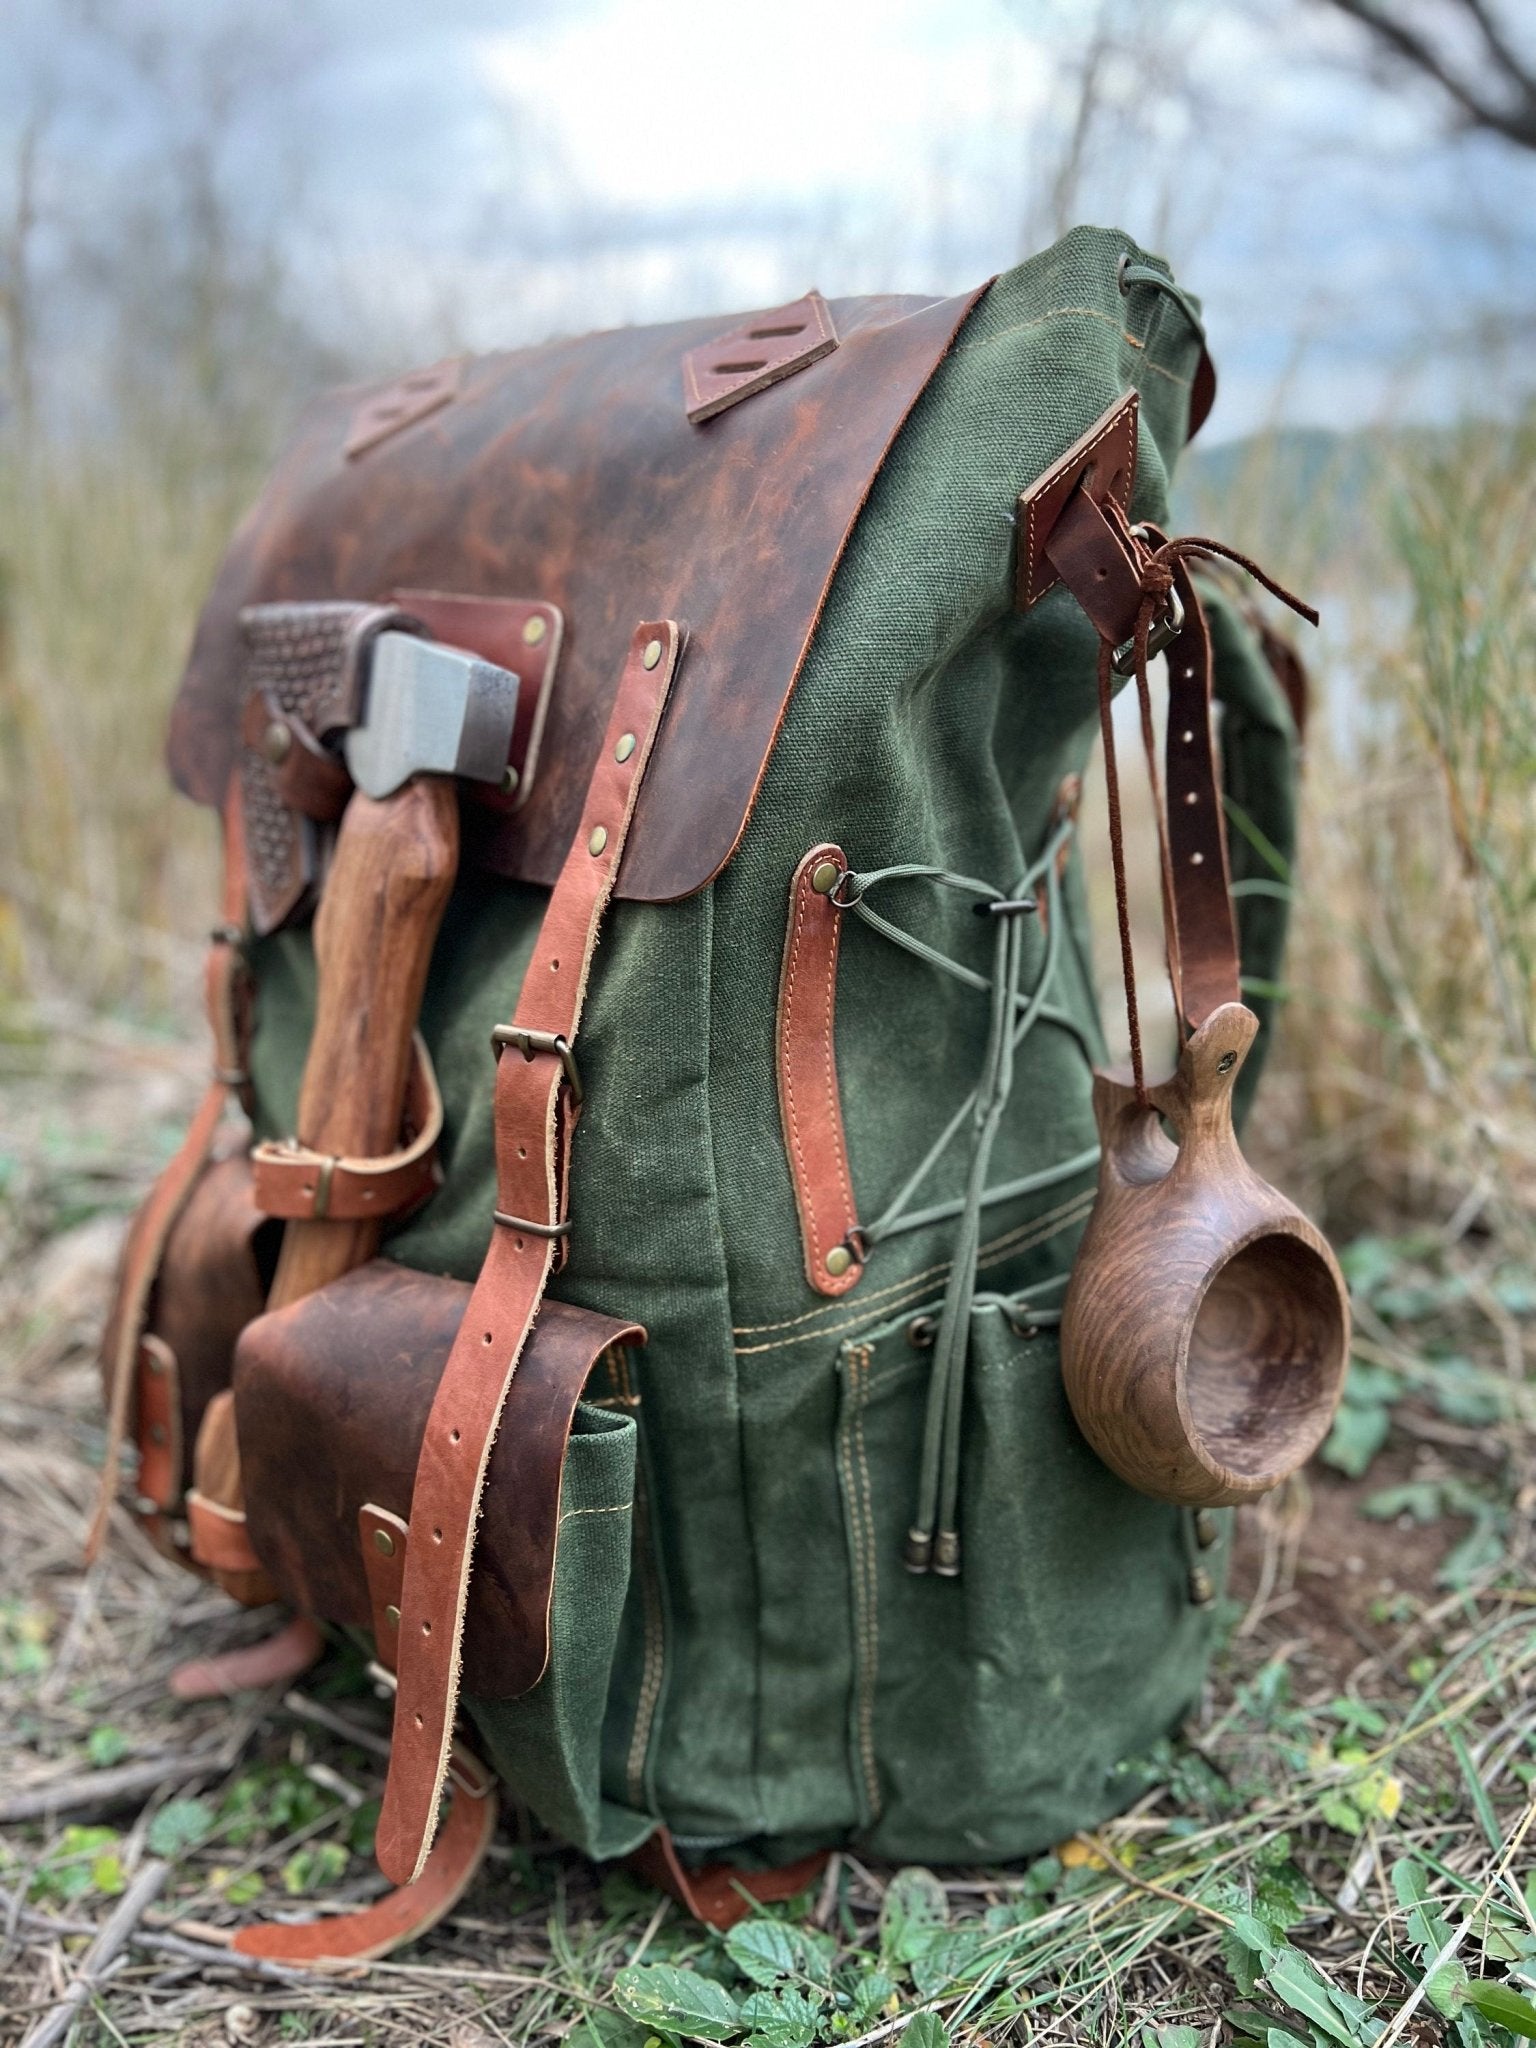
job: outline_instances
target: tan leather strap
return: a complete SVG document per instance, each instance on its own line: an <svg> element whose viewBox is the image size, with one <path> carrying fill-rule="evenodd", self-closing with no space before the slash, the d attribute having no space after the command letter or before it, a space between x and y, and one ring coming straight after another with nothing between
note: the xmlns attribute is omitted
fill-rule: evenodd
<svg viewBox="0 0 1536 2048"><path fill-rule="evenodd" d="M173 1697L185 1701L229 1697L238 1692L260 1690L292 1680L319 1660L326 1642L314 1620L299 1615L261 1641L209 1657L189 1660L173 1670L168 1688Z"/></svg>
<svg viewBox="0 0 1536 2048"><path fill-rule="evenodd" d="M268 1215L289 1220L329 1219L350 1221L395 1216L427 1199L442 1182L436 1151L443 1125L443 1104L433 1065L420 1033L413 1035L413 1055L403 1119L407 1139L395 1151L372 1158L321 1154L293 1138L260 1143L252 1151L252 1194L256 1207Z"/></svg>
<svg viewBox="0 0 1536 2048"><path fill-rule="evenodd" d="M497 1226L428 1419L416 1474L402 1605L399 1696L390 1768L376 1842L379 1864L397 1884L422 1876L452 1743L460 1679L462 1633L474 1535L491 1447L530 1327L569 1230L568 1191L570 1144L580 1106L580 1085L572 1052L599 930L676 664L682 635L673 622L640 625L634 636L573 842L552 893L511 1026L501 1032L494 1111L498 1176Z"/></svg>
<svg viewBox="0 0 1536 2048"><path fill-rule="evenodd" d="M401 1597L409 1533L406 1519L369 1502L359 1509L359 1536L369 1594L376 1661L389 1672L397 1671Z"/></svg>
<svg viewBox="0 0 1536 2048"><path fill-rule="evenodd" d="M214 1049L213 1077L179 1148L133 1219L123 1251L113 1309L103 1339L103 1365L107 1391L108 1425L100 1488L85 1547L87 1565L99 1555L117 1488L122 1446L127 1437L145 1321L168 1239L210 1157L230 1095L249 1085L244 1070L248 985L241 947L246 909L246 871L243 814L238 781L231 780L224 812L224 866L221 925L213 931L205 968L205 1003ZM148 1533L164 1549L167 1535L159 1523ZM156 1509L173 1504L155 1495Z"/></svg>
<svg viewBox="0 0 1536 2048"><path fill-rule="evenodd" d="M233 1509L206 1497L194 1488L187 1491L185 1503L192 1552L199 1563L211 1572L219 1574L261 1573L263 1568L250 1543L243 1510ZM276 1596L273 1590L264 1590L261 1598L248 1604L263 1604Z"/></svg>
<svg viewBox="0 0 1536 2048"><path fill-rule="evenodd" d="M694 1918L718 1930L727 1930L749 1914L755 1903L773 1903L795 1897L817 1881L828 1862L828 1851L818 1852L789 1865L762 1871L743 1870L724 1865L711 1865L689 1871L680 1861L668 1829L660 1827L627 1859L631 1867L648 1882L679 1901Z"/></svg>
<svg viewBox="0 0 1536 2048"><path fill-rule="evenodd" d="M789 911L777 1006L777 1080L783 1134L801 1232L807 1283L820 1294L839 1297L856 1286L864 1269L859 1257L858 1219L851 1183L835 1056L836 985L841 919L831 894L847 863L841 847L829 842L813 847L797 866L790 886Z"/></svg>

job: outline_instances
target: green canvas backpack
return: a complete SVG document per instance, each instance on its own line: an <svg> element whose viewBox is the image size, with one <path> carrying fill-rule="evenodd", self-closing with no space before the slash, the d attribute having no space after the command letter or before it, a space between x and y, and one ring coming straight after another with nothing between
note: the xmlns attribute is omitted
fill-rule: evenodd
<svg viewBox="0 0 1536 2048"><path fill-rule="evenodd" d="M461 362L317 402L233 546L203 617L173 722L172 768L184 790L223 809L233 877L210 969L219 1073L189 1144L135 1225L105 1359L114 1418L140 1451L135 1503L154 1539L249 1601L269 1598L370 1639L400 1688L380 1858L396 1881L427 1884L440 1793L483 1793L471 1752L549 1828L599 1859L632 1853L716 1918L741 1909L719 1866L792 1887L832 1845L900 1859L997 1861L1026 1856L1123 1807L1146 1782L1140 1762L1198 1699L1227 1543L1226 1511L1150 1498L1112 1471L1073 1419L1058 1358L1064 1293L1097 1184L1092 1070L1101 1060L1077 794L1097 734L1100 628L1048 567L1036 523L1086 491L1119 520L1166 525L1170 474L1213 389L1197 305L1121 233L1085 229L965 299L822 302ZM419 1001L420 1052L369 1068L369 1017L325 989L337 959L408 1013L416 995L382 931L346 936L332 898L353 818L390 816L402 792L355 796L336 741L365 722L366 649L415 632L519 678L509 774L457 784L458 858ZM1230 591L1203 573L1244 980L1262 992L1279 982L1295 821L1296 730L1286 679ZM356 1159L315 1128L318 1042L343 1028L321 1109L365 1097L391 1133ZM353 1269L306 1293L282 1287L292 1241L351 1235ZM257 1151L219 1122L229 1093L247 1103ZM238 1452L238 1485L216 1470L213 1417Z"/></svg>

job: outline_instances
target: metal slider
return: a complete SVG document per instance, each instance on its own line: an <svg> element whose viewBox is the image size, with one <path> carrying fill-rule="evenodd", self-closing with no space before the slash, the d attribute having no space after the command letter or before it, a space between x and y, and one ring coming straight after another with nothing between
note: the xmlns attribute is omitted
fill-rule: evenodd
<svg viewBox="0 0 1536 2048"><path fill-rule="evenodd" d="M570 1044L563 1035L508 1025L497 1025L491 1035L492 1049L498 1061L506 1048L515 1047L529 1062L539 1053L551 1054L559 1059L574 1102L579 1106L584 1098L583 1086Z"/></svg>
<svg viewBox="0 0 1536 2048"><path fill-rule="evenodd" d="M1164 650L1182 631L1185 621L1185 609L1177 588L1169 589L1169 607L1163 617L1153 624L1148 636L1146 652L1149 660ZM1116 674L1127 677L1135 671L1135 642L1134 637L1116 649L1112 657L1112 666Z"/></svg>
<svg viewBox="0 0 1536 2048"><path fill-rule="evenodd" d="M1015 915L1035 912L1038 907L1037 900L1031 897L1016 899L991 899L973 904L973 913L981 917Z"/></svg>
<svg viewBox="0 0 1536 2048"><path fill-rule="evenodd" d="M557 1225L545 1225L507 1213L496 1209L493 1213L493 1222L498 1225L518 1230L539 1239L552 1240L564 1239L570 1235L572 1226L569 1218Z"/></svg>

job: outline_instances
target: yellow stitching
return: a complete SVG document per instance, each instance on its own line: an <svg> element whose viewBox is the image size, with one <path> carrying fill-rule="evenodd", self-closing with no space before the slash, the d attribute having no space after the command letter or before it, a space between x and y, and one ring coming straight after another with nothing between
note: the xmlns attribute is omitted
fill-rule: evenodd
<svg viewBox="0 0 1536 2048"><path fill-rule="evenodd" d="M978 1258L978 1271L990 1268L1013 1254L1034 1248L1080 1221L1092 1207L1096 1191L1088 1190L1081 1195L1070 1214L1033 1236L1024 1235L1026 1227L1021 1227L1021 1241L1001 1241L990 1256ZM806 1342L844 1334L867 1325L870 1301L863 1301L860 1314L829 1328L819 1328L759 1345L734 1347L737 1356L757 1355ZM946 1263L905 1283L902 1300L887 1304L881 1312L883 1316L895 1315L902 1308L920 1300L929 1290L934 1277L949 1271Z"/></svg>
<svg viewBox="0 0 1536 2048"><path fill-rule="evenodd" d="M863 1445L862 1400L859 1377L861 1365L867 1371L872 1349L865 1345L848 1351L848 1415L839 1431L839 1460L847 1495L851 1570L855 1611L855 1687L859 1750L871 1820L879 1816L881 1802L873 1749L873 1673L878 1661L878 1628L876 1614L878 1579L868 1467ZM855 1438L863 1477L862 1487L852 1467Z"/></svg>
<svg viewBox="0 0 1536 2048"><path fill-rule="evenodd" d="M1030 499L1026 538L1026 560L1028 567L1028 587L1025 600L1026 604L1033 604L1041 593L1036 591L1035 584L1038 561L1035 545L1036 522L1040 499L1038 492ZM1082 459L1090 457L1102 442L1120 429L1123 418L1122 407L1117 407L1114 415L1082 452ZM1060 579L1057 571L1051 570L1052 583ZM1129 490L1125 501L1129 504ZM1133 435L1133 457L1135 452Z"/></svg>
<svg viewBox="0 0 1536 2048"><path fill-rule="evenodd" d="M860 1712L861 1746L872 1819L878 1818L882 1805L874 1748L873 1719L879 1658L878 1600L878 1557L872 1505L872 1492L864 1436L864 1410L868 1394L872 1348L866 1344L861 1351L863 1383L855 1415L856 1446L862 1482L865 1533L867 1542L866 1573L869 1603L868 1639L869 1651L865 1680L862 1686Z"/></svg>
<svg viewBox="0 0 1536 2048"><path fill-rule="evenodd" d="M1096 307L1066 306L1053 309L1031 320L1012 324L981 340L966 344L951 351L952 355L979 351L1012 334L1029 331L1064 317L1085 317L1107 324L1128 346L1144 351L1147 344L1125 329L1120 322Z"/></svg>
<svg viewBox="0 0 1536 2048"><path fill-rule="evenodd" d="M1015 1240L1041 1225L1066 1216L1092 1197L1093 1190L1081 1190L1064 1202L981 1246L980 1258L995 1263L995 1257L1015 1248ZM811 1320L846 1312L847 1304L837 1301L824 1303L791 1318L759 1325L738 1326L732 1329L733 1337L768 1334L797 1327ZM908 1292L914 1285L924 1285L943 1276L949 1269L949 1262L945 1261L924 1270L905 1281L893 1283L860 1297L860 1313L893 1295Z"/></svg>
<svg viewBox="0 0 1536 2048"><path fill-rule="evenodd" d="M568 1520L584 1516L632 1513L633 1509L633 1502L611 1506L570 1509L560 1515L559 1520L562 1525Z"/></svg>

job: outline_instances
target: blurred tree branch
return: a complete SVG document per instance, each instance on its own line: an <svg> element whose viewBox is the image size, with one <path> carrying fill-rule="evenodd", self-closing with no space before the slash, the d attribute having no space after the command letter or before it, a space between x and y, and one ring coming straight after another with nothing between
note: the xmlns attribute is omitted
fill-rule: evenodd
<svg viewBox="0 0 1536 2048"><path fill-rule="evenodd" d="M1464 126L1496 134L1523 148L1536 150L1536 56L1524 56L1489 0L1431 0L1412 20L1398 0L1325 0L1327 4L1366 30L1377 53L1399 68L1430 82L1455 107Z"/></svg>
<svg viewBox="0 0 1536 2048"><path fill-rule="evenodd" d="M8 396L15 420L24 434L30 429L34 413L33 359L34 315L32 280L32 249L38 221L38 171L46 114L35 107L23 123L15 147L12 205L0 231L0 324L5 336Z"/></svg>

